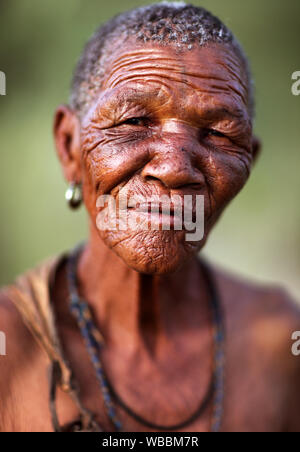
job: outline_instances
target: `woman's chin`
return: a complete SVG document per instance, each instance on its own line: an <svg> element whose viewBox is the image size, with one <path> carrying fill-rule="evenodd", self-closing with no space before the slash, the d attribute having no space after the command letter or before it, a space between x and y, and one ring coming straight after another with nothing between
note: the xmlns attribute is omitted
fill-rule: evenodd
<svg viewBox="0 0 300 452"><path fill-rule="evenodd" d="M190 243L186 242L181 231L176 233L171 231L154 231L150 234L138 234L134 236L124 237L113 244L108 242L106 237L106 242L123 261L128 266L138 272L146 274L154 274L161 275L175 272L180 269L185 262L198 251L200 247L199 243Z"/></svg>

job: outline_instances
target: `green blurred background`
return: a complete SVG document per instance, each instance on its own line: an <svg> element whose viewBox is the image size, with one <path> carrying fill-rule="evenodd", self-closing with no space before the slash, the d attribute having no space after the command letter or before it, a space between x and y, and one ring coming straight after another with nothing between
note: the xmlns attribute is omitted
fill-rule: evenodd
<svg viewBox="0 0 300 452"><path fill-rule="evenodd" d="M0 98L0 137L1 155L0 200L1 211L0 236L0 284L6 284L18 274L48 256L68 249L88 235L85 212L70 213L64 202L65 184L55 155L52 137L52 120L55 107L61 102L67 102L71 73L84 44L98 25L120 11L152 2L143 1L55 0L0 0L0 69L7 75L7 95ZM219 264L257 280L276 282L286 287L299 301L300 297L300 227L300 179L299 175L300 159L300 98L291 94L291 74L300 68L300 0L253 0L249 1L231 0L193 1L193 3L207 8L220 17L234 32L243 45L251 61L256 83L257 110L256 131L263 141L263 152L248 184L228 209L210 238L205 253Z"/></svg>

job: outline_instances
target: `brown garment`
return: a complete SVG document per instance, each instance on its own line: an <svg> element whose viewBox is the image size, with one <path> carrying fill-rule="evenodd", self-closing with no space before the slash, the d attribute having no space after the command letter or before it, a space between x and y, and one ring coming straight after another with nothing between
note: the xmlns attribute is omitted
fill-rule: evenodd
<svg viewBox="0 0 300 452"><path fill-rule="evenodd" d="M93 416L89 411L84 408L80 402L77 390L72 376L72 372L63 354L55 324L55 318L50 299L51 289L54 282L57 269L66 256L62 256L58 258L51 258L36 268L27 272L21 276L11 285L4 289L5 293L18 310L24 322L32 334L49 358L49 407L51 415L54 432L69 431L104 431L94 420ZM80 411L80 420L69 426L62 428L60 427L56 411L56 389L57 385L70 396Z"/></svg>

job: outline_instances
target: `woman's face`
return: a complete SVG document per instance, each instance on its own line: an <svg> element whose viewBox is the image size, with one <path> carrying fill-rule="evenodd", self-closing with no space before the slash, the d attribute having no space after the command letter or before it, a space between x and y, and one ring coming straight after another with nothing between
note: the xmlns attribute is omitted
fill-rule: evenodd
<svg viewBox="0 0 300 452"><path fill-rule="evenodd" d="M118 47L111 55L102 87L80 124L80 163L84 200L92 222L104 242L131 267L140 272L161 274L175 271L192 255L202 248L212 227L226 206L242 188L248 178L253 158L253 143L251 121L248 110L248 94L245 75L242 71L240 61L232 50L225 46L213 45L179 53L174 46L162 46L151 43L143 44L132 43ZM187 207L187 211L199 225L200 217L196 208L197 198L204 202L204 235L192 240L187 240L187 229L175 230L177 216L170 213L148 212L149 200L156 200L164 194L166 199L185 200L184 195L191 195L192 204ZM108 209L103 201L103 195L110 195L118 208L118 201L125 193L130 200L128 208L116 222L113 228L105 222L113 215L113 201ZM164 230L169 221L170 230ZM159 204L164 210L164 202Z"/></svg>

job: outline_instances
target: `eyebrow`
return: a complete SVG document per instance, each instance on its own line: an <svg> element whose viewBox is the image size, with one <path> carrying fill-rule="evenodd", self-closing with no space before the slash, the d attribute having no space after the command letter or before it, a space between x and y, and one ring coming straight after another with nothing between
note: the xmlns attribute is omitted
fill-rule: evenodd
<svg viewBox="0 0 300 452"><path fill-rule="evenodd" d="M244 110L238 108L234 108L230 109L229 108L224 106L204 110L201 115L202 116L206 118L211 118L215 119L216 117L220 118L227 117L240 120L245 118L245 114Z"/></svg>
<svg viewBox="0 0 300 452"><path fill-rule="evenodd" d="M134 104L138 107L146 108L149 100L151 100L153 106L153 99L157 100L157 104L161 104L162 100L168 100L168 96L164 93L163 93L158 89L161 95L156 95L159 94L155 91L144 93L146 92L140 91L133 91L133 90L128 93L123 93L119 92L108 97L103 103L103 107L113 107L117 109L121 109L123 104L127 103L130 104ZM245 120L245 112L242 108L232 107L228 105L221 105L216 107L204 109L200 112L199 111L201 117L208 120L210 119L213 120L219 119L228 118L235 120Z"/></svg>
<svg viewBox="0 0 300 452"><path fill-rule="evenodd" d="M134 104L135 103L139 103L143 102L144 107L149 100L153 101L153 97L160 101L163 100L167 100L168 96L164 93L161 92L159 88L150 92L129 90L129 92L121 93L120 91L117 93L113 93L104 100L103 106L117 105L118 106L125 102Z"/></svg>

